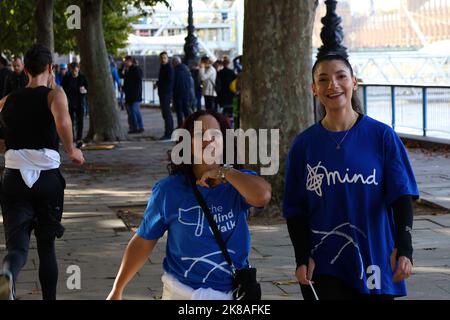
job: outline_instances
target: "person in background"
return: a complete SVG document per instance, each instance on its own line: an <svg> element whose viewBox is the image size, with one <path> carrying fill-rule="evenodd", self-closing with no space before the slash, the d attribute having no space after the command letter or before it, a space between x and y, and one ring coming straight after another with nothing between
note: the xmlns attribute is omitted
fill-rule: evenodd
<svg viewBox="0 0 450 320"><path fill-rule="evenodd" d="M199 71L200 78L202 82L203 90L203 95L205 99L205 106L206 110L217 111L216 98L217 96L215 88L217 74L216 69L212 66L210 58L207 56L201 57L201 63Z"/></svg>
<svg viewBox="0 0 450 320"><path fill-rule="evenodd" d="M223 69L218 72L217 79L216 83L220 85L220 87L217 92L218 96L217 100L222 109L222 113L230 119L233 117L233 99L235 95L230 89L231 83L236 79L236 75L233 70L229 68L231 62L228 57L229 56L224 56L223 61Z"/></svg>
<svg viewBox="0 0 450 320"><path fill-rule="evenodd" d="M243 70L242 62L243 60L243 55L242 55L235 57L233 60L233 66L235 74L241 74Z"/></svg>
<svg viewBox="0 0 450 320"><path fill-rule="evenodd" d="M84 75L80 73L80 65L76 62L72 62L70 65L70 73L65 76L62 81L62 86L67 96L69 109L69 114L70 114L73 126L73 130L75 133L75 139L77 147L81 147L83 144L82 138L83 132L85 108L84 100L87 93L88 87L87 79Z"/></svg>
<svg viewBox="0 0 450 320"><path fill-rule="evenodd" d="M6 80L7 77L11 74L12 74L12 70L8 66L8 60L2 56L0 56L0 99L3 98L4 94L3 93Z"/></svg>
<svg viewBox="0 0 450 320"><path fill-rule="evenodd" d="M144 129L142 117L140 110L140 105L142 101L142 93L143 73L141 69L137 64L135 60L130 56L125 56L125 63L127 67L127 71L125 72L124 79L123 89L125 96L125 101L128 114L129 123L130 127L129 134L133 134L140 133L144 132Z"/></svg>
<svg viewBox="0 0 450 320"><path fill-rule="evenodd" d="M8 63L7 59L0 55L0 99L4 97L3 92L6 80L6 79L9 75L13 73L11 69L8 65ZM4 134L3 129L0 122L0 139L4 139ZM0 148L3 149L3 144Z"/></svg>
<svg viewBox="0 0 450 320"><path fill-rule="evenodd" d="M65 63L59 65L59 69L57 73L56 72L55 80L56 84L60 86L62 85L62 81L63 79L66 75L68 71L67 66L67 64L63 64Z"/></svg>
<svg viewBox="0 0 450 320"><path fill-rule="evenodd" d="M110 55L109 57L108 55L110 66L111 74L112 76L114 89L116 93L121 91L121 82L118 70L115 63L114 58Z"/></svg>
<svg viewBox="0 0 450 320"><path fill-rule="evenodd" d="M199 72L200 64L196 62L191 67L191 73L194 83L195 102L194 106L197 112L198 111L202 109L202 82L200 78Z"/></svg>
<svg viewBox="0 0 450 320"><path fill-rule="evenodd" d="M189 111L190 113L194 113L196 108L196 101L195 82L193 78L191 72L189 75L190 86L189 103L188 102L189 107Z"/></svg>
<svg viewBox="0 0 450 320"><path fill-rule="evenodd" d="M216 77L215 86L214 88L216 92L217 97L216 95L215 101L216 109L218 112L222 112L222 107L219 102L218 96L222 86L220 80L222 80L218 77L218 73L223 69L223 61L218 59L213 64L214 69L215 67L216 73Z"/></svg>
<svg viewBox="0 0 450 320"><path fill-rule="evenodd" d="M216 60L213 64L213 66L216 70L217 73L221 71L222 70L224 66L223 65L223 61L221 60Z"/></svg>
<svg viewBox="0 0 450 320"><path fill-rule="evenodd" d="M24 70L24 66L22 61L20 58L16 57L13 61L13 66L14 72L9 74L6 79L4 85L3 96L9 95L8 94L22 88L25 88L28 82L28 77L25 72Z"/></svg>
<svg viewBox="0 0 450 320"><path fill-rule="evenodd" d="M190 111L189 104L191 93L191 76L188 67L182 63L180 57L174 56L172 62L174 69L174 78L173 99L176 112L177 116L177 121L178 129L182 124L184 119L185 119L190 115Z"/></svg>
<svg viewBox="0 0 450 320"><path fill-rule="evenodd" d="M159 58L160 56L160 67L157 85L160 104L162 114L165 124L165 128L164 135L159 140L170 140L173 130L174 130L173 119L170 107L171 101L173 96L174 78L174 71L172 66L169 62L169 58L167 52L161 52Z"/></svg>

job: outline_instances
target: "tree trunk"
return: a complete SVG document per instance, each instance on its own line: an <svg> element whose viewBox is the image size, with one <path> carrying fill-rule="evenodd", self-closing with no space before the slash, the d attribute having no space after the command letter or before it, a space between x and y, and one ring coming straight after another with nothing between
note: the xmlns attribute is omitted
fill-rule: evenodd
<svg viewBox="0 0 450 320"><path fill-rule="evenodd" d="M50 49L51 52L54 52L54 44L53 21L53 9L54 5L53 0L38 0L36 5L35 18L37 28L36 29L36 42L45 46Z"/></svg>
<svg viewBox="0 0 450 320"><path fill-rule="evenodd" d="M95 142L124 140L126 136L119 120L119 116L117 108L117 102L113 88L113 82L108 60L102 24L102 12L103 0L81 0L81 29L76 32L77 45L79 47L81 59L81 68L88 80L88 94L90 125L89 132L86 138Z"/></svg>
<svg viewBox="0 0 450 320"><path fill-rule="evenodd" d="M246 0L245 5L244 30L243 78L241 94L241 125L244 130L249 128L260 129L279 129L280 140L279 145L279 161L280 168L277 174L266 177L272 185L272 201L264 214L277 215L281 212L281 205L284 186L285 158L295 136L313 123L313 102L311 88L312 48L312 35L315 13L318 0L296 1L264 0Z"/></svg>

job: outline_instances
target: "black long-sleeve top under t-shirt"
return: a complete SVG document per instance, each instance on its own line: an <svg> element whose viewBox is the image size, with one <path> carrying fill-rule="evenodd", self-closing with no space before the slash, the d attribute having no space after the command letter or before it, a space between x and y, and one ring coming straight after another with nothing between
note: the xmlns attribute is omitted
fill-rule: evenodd
<svg viewBox="0 0 450 320"><path fill-rule="evenodd" d="M409 195L405 195L398 198L392 205L393 214L396 232L395 237L395 248L397 248L397 253L396 258L403 256L407 257L413 263L412 255L413 253L411 232L413 223L413 218L412 197ZM304 216L300 217L287 218L287 225L289 234L294 248L297 267L301 265L308 265L308 261L310 256L311 247L309 234L310 234L309 222L308 217Z"/></svg>

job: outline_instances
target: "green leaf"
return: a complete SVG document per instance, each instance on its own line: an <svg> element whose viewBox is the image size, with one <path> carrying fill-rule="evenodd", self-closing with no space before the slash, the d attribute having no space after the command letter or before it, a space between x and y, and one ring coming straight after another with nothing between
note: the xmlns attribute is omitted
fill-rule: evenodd
<svg viewBox="0 0 450 320"><path fill-rule="evenodd" d="M0 1L0 30L6 30L6 32L0 32L0 53L5 52L7 56L23 54L35 41L35 34L36 28L34 15L37 1ZM162 3L169 7L167 0L104 0L103 15L104 38L109 53L115 54L126 46L128 34L132 32L131 24L135 22L146 13L143 8L145 6L154 6L159 3ZM67 21L66 10L68 6L75 3L79 5L83 8L81 0L54 0L54 29L55 51L60 54L67 54L70 52L78 53L75 37L75 31L67 29ZM128 6L133 6L139 10L139 14L134 16L127 16Z"/></svg>

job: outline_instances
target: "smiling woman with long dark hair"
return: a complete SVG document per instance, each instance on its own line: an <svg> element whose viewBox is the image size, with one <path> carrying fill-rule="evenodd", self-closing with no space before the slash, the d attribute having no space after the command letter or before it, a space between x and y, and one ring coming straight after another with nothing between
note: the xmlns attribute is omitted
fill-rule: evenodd
<svg viewBox="0 0 450 320"><path fill-rule="evenodd" d="M312 91L326 110L324 118L297 136L290 149L286 165L285 191L283 209L291 239L294 247L297 266L296 273L304 299L392 299L396 296L406 296L405 279L410 276L412 268L412 246L411 233L413 216L412 199L418 197L418 190L406 151L400 139L392 128L363 114L354 99L357 83L351 65L345 57L337 54L320 56L314 65Z"/></svg>
<svg viewBox="0 0 450 320"><path fill-rule="evenodd" d="M203 150L213 143L217 157L223 154L226 141L225 130L229 128L228 122L219 114L207 111L198 111L187 118L182 127L190 133L191 143L194 144L194 131L195 121L200 121L205 139L196 142L202 145L200 152L193 152L190 158L191 162L177 165L172 162L169 166L170 175L154 185L141 225L129 243L124 255L121 266L108 299L121 299L123 291L126 285L146 262L159 238L168 232L166 255L163 264L163 299L182 299L186 300L207 299L232 299L232 271L225 260L195 195L191 183L194 179L200 192L213 216L236 269L249 267L250 237L247 221L249 207L264 207L271 199L271 187L264 179L247 170L238 170L229 166L206 161ZM208 138L208 130L221 131L223 139Z"/></svg>

